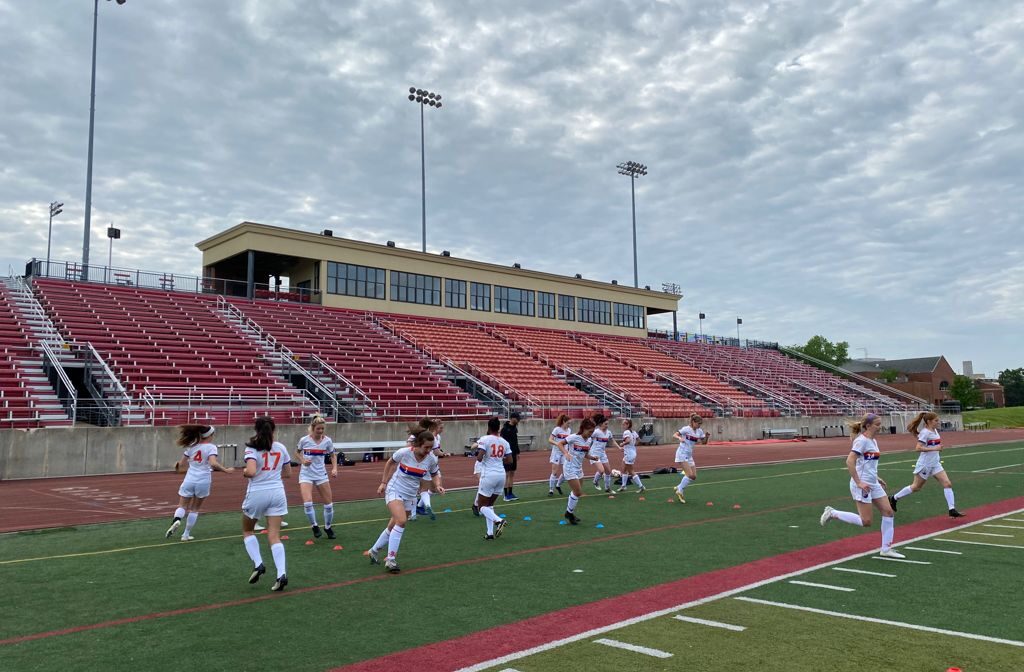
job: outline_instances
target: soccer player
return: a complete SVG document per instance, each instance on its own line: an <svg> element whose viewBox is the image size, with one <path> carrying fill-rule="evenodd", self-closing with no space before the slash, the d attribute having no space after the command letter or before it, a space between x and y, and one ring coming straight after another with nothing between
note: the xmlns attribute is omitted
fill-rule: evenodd
<svg viewBox="0 0 1024 672"><path fill-rule="evenodd" d="M893 511L897 511L897 501L921 489L930 478L934 478L943 488L943 493L947 503L949 516L953 518L965 516L955 508L955 500L952 484L940 461L940 453L942 449L941 438L936 430L940 421L938 415L933 412L920 412L908 426L908 431L917 435L916 450L920 453L913 472L913 482L888 498ZM924 427L920 428L923 421Z"/></svg>
<svg viewBox="0 0 1024 672"><path fill-rule="evenodd" d="M440 459L450 455L441 448L441 435L444 429L443 421L440 418L432 420L425 418L421 423L421 429L434 433L433 454ZM420 489L416 510L416 514L421 514L428 515L431 520L435 520L436 516L432 508L430 482L429 477L425 477L420 485Z"/></svg>
<svg viewBox="0 0 1024 672"><path fill-rule="evenodd" d="M622 477L621 486L616 492L625 491L631 479L638 487L638 493L643 493L646 489L639 476L635 471L635 464L637 453L637 448L638 434L632 428L632 421L629 419L622 419L622 436L621 445L623 449L623 461L621 479Z"/></svg>
<svg viewBox="0 0 1024 672"><path fill-rule="evenodd" d="M564 517L574 526L582 521L574 514L579 501L583 495L580 481L583 477L583 462L590 452L592 435L597 426L592 418L586 418L580 424L578 433L570 435L558 443L563 455L563 464L564 476L571 490L568 500Z"/></svg>
<svg viewBox="0 0 1024 672"><path fill-rule="evenodd" d="M170 538L179 527L182 519L187 515L185 528L181 537L181 541L192 541L191 531L198 517L201 506L210 493L212 482L212 471L230 473L234 471L233 467L224 468L218 461L218 446L211 441L216 428L203 425L181 425L176 445L185 449L181 458L174 464L176 473L187 467L186 475L179 488L179 505L175 511L172 523L165 534L165 538Z"/></svg>
<svg viewBox="0 0 1024 672"><path fill-rule="evenodd" d="M886 483L877 473L880 454L876 438L882 426L882 418L870 412L861 421L851 424L851 433L855 436L846 463L850 477L850 491L858 510L857 514L836 510L827 505L820 517L822 527L834 518L851 525L867 527L872 524L872 505L881 513L881 528L882 540L880 556L898 559L906 557L891 548L894 532L893 511L885 491Z"/></svg>
<svg viewBox="0 0 1024 672"><path fill-rule="evenodd" d="M485 540L492 540L500 537L506 522L495 513L494 504L499 494L503 492L505 480L505 472L504 465L510 463L512 459L511 446L499 436L501 425L500 418L494 417L488 421L488 435L479 438L475 445L476 459L481 464L481 472L478 492L479 512L486 520L486 531Z"/></svg>
<svg viewBox="0 0 1024 672"><path fill-rule="evenodd" d="M388 572L396 573L400 571L397 559L397 554L410 512L414 510L420 482L426 474L430 476L433 490L439 494L444 494L445 490L442 486L437 457L433 453L434 435L427 430L414 435L411 447L398 449L387 462L377 494L383 494L391 517L388 524L372 547L366 553L373 564L380 564L379 552L387 546L388 552L384 565Z"/></svg>
<svg viewBox="0 0 1024 672"><path fill-rule="evenodd" d="M569 424L569 416L561 413L556 420L556 425L551 431L548 442L551 447L551 455L549 459L551 466L551 473L549 477L549 491L548 496L553 496L556 489L560 495L563 494L560 486L564 480L562 464L562 453L558 443L570 435Z"/></svg>
<svg viewBox="0 0 1024 672"><path fill-rule="evenodd" d="M322 417L315 416L309 426L308 434L299 440L297 450L301 466L298 479L305 514L310 523L314 538L320 538L325 531L329 540L337 538L332 527L334 514L332 488L326 471L325 460L329 455L335 456L330 476L335 479L338 474L338 461L331 437L325 436L326 422ZM323 501L324 531L319 527L313 502L313 489L314 485Z"/></svg>
<svg viewBox="0 0 1024 672"><path fill-rule="evenodd" d="M702 428L703 418L695 413L691 415L689 424L682 427L673 435L679 442L675 456L675 462L680 465L680 470L685 474L675 489L676 496L680 503L685 503L684 491L687 486L697 479L697 472L693 455L693 447L698 444L706 445L709 438Z"/></svg>
<svg viewBox="0 0 1024 672"><path fill-rule="evenodd" d="M611 492L612 475L610 463L607 454L607 445L611 443L619 447L612 434L608 429L608 420L604 415L599 413L593 417L596 427L592 435L592 443L590 453L590 459L594 462L597 469L593 480L595 488L600 493L602 477L604 484L604 492Z"/></svg>
<svg viewBox="0 0 1024 672"><path fill-rule="evenodd" d="M292 462L286 447L275 440L276 425L270 417L263 416L256 419L254 426L256 434L246 443L244 455L245 465L243 474L249 481L245 498L242 505L242 525L244 546L254 566L249 579L249 584L255 584L266 570L262 560L258 540L254 533L254 528L258 519L265 516L268 538L277 576L271 591L282 591L288 583L284 545L280 539L281 518L287 513L287 498L281 476L290 478L292 474Z"/></svg>

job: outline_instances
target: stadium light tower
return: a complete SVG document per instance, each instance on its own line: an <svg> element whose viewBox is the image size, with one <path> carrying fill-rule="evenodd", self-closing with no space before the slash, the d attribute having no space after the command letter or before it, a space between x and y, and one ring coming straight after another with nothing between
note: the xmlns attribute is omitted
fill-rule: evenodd
<svg viewBox="0 0 1024 672"><path fill-rule="evenodd" d="M94 0L94 16L92 52L90 107L86 188L82 266L83 280L87 280L88 276L89 254L91 227L91 201L94 125L95 111L96 65L97 30L98 20L98 6L99 0ZM115 0L119 6L125 4L126 0Z"/></svg>
<svg viewBox="0 0 1024 672"><path fill-rule="evenodd" d="M740 336L740 327L743 323L742 318L738 317L736 321L737 327L737 347L741 347Z"/></svg>
<svg viewBox="0 0 1024 672"><path fill-rule="evenodd" d="M701 340L703 344L703 329L702 325L703 321L706 317L705 313L699 311L699 328Z"/></svg>
<svg viewBox="0 0 1024 672"><path fill-rule="evenodd" d="M678 295L681 295L681 287L674 283L664 282L666 283L662 283L662 290L667 293ZM677 311L675 308L672 312L673 322L673 341L678 341L679 339L677 320Z"/></svg>
<svg viewBox="0 0 1024 672"><path fill-rule="evenodd" d="M62 213L63 203L55 201L50 203L49 208L49 220L47 246L46 269L46 277L49 277L49 266L51 254L52 224L52 219Z"/></svg>
<svg viewBox="0 0 1024 672"><path fill-rule="evenodd" d="M410 86L408 97L409 101L420 104L421 120L421 202L422 224L422 251L426 253L426 230L425 207L425 152L424 129L424 106L442 108L441 94Z"/></svg>
<svg viewBox="0 0 1024 672"><path fill-rule="evenodd" d="M628 161L617 165L619 175L628 175L631 179L632 226L633 251L634 263L634 287L639 288L638 279L637 249L636 230L635 201L635 178L647 175L648 170L646 165L632 161Z"/></svg>

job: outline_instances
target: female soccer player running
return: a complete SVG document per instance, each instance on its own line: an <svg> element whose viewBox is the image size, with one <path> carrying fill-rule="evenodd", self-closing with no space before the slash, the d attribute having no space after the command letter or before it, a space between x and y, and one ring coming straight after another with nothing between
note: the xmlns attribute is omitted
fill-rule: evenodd
<svg viewBox="0 0 1024 672"><path fill-rule="evenodd" d="M556 489L560 495L563 494L560 486L564 480L562 463L563 458L559 443L570 435L569 424L569 416L561 413L556 420L556 425L551 431L548 442L551 447L551 455L549 459L551 466L551 472L549 478L549 491L548 496L553 496Z"/></svg>
<svg viewBox="0 0 1024 672"><path fill-rule="evenodd" d="M216 429L210 426L200 425L181 425L176 445L185 449L182 456L175 465L176 474L187 467L186 475L179 489L179 505L175 511L172 523L165 534L165 538L170 538L179 527L183 517L187 516L185 528L180 541L192 541L191 531L198 517L201 506L210 493L212 482L212 471L231 473L235 469L231 467L225 468L218 462L218 446L211 441Z"/></svg>
<svg viewBox="0 0 1024 672"><path fill-rule="evenodd" d="M848 524L867 527L872 524L872 506L878 509L881 515L882 542L880 556L899 559L906 557L891 548L894 534L894 524L893 511L884 489L887 485L877 472L880 453L876 439L882 425L881 417L869 412L860 422L851 424L851 433L856 436L846 461L847 468L850 474L850 491L858 510L857 514L835 510L830 506L826 506L820 518L822 527L834 518Z"/></svg>
<svg viewBox="0 0 1024 672"><path fill-rule="evenodd" d="M933 478L941 484L948 508L948 515L953 518L965 516L955 508L955 500L951 482L940 461L940 453L942 449L941 438L936 429L939 424L939 416L932 412L920 412L908 426L908 430L917 435L916 450L920 453L913 472L913 482L888 498L893 511L897 511L897 501L919 490L925 485L929 478ZM923 421L924 427L920 428Z"/></svg>
<svg viewBox="0 0 1024 672"><path fill-rule="evenodd" d="M488 421L488 435L479 438L476 444L476 459L481 465L481 473L478 491L479 512L486 520L486 531L485 540L492 540L500 537L506 522L496 514L493 507L498 495L504 491L505 477L504 465L512 462L511 448L508 442L499 436L501 427L501 419L494 417Z"/></svg>
<svg viewBox="0 0 1024 672"><path fill-rule="evenodd" d="M629 419L622 419L622 426L623 430L621 444L623 451L623 459L621 479L621 485L616 492L625 491L631 479L638 487L638 493L643 493L646 489L639 476L635 471L635 464L637 453L637 448L638 434L632 430L632 421Z"/></svg>
<svg viewBox="0 0 1024 672"><path fill-rule="evenodd" d="M680 503L685 503L684 490L689 484L697 479L697 472L693 455L693 449L696 444L706 445L709 438L701 427L703 420L699 414L695 413L691 415L689 424L682 427L673 435L679 442L675 456L675 462L680 465L680 470L685 474L675 489L676 497Z"/></svg>
<svg viewBox="0 0 1024 672"><path fill-rule="evenodd" d="M619 447L612 434L608 429L608 420L604 415L599 413L592 418L596 425L592 435L592 445L590 453L590 459L595 462L596 470L593 482L596 488L600 493L602 477L604 485L603 491L611 493L612 476L610 462L607 455L607 447L610 442L617 448Z"/></svg>
<svg viewBox="0 0 1024 672"><path fill-rule="evenodd" d="M377 494L383 494L391 516L388 524L372 547L366 553L373 564L380 564L379 552L387 547L388 551L384 567L391 573L399 573L397 554L409 514L415 507L420 482L427 474L431 478L433 490L439 494L444 494L445 490L442 486L437 457L433 453L434 435L427 430L414 435L411 447L399 449L387 462Z"/></svg>
<svg viewBox="0 0 1024 672"><path fill-rule="evenodd" d="M246 496L242 505L242 525L244 546L254 566L249 579L249 584L255 584L266 570L261 557L258 540L254 533L254 528L258 519L266 517L268 538L277 576L271 591L281 591L288 584L284 546L280 539L281 520L288 510L285 489L281 477L291 478L292 466L289 453L284 445L274 440L276 426L272 418L263 416L255 421L255 435L247 442L244 454L245 466L243 474L249 481Z"/></svg>
<svg viewBox="0 0 1024 672"><path fill-rule="evenodd" d="M592 436L596 427L594 419L586 418L580 424L578 433L570 435L558 443L563 455L563 466L565 479L571 489L564 517L574 526L582 521L574 514L578 503L583 494L580 481L583 477L583 462L590 452Z"/></svg>
<svg viewBox="0 0 1024 672"><path fill-rule="evenodd" d="M314 485L323 501L324 531L329 539L337 538L332 528L334 511L332 489L326 471L325 460L328 455L336 455L331 438L325 435L326 421L318 416L311 421L308 434L299 440L297 449L301 466L298 479L305 514L310 523L314 538L320 538L323 534L317 520L313 502ZM335 479L338 474L338 462L335 457L330 476Z"/></svg>

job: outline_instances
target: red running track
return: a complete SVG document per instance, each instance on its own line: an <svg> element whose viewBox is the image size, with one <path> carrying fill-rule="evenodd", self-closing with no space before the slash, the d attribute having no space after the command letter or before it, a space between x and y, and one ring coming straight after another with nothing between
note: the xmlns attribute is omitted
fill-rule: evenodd
<svg viewBox="0 0 1024 672"><path fill-rule="evenodd" d="M13 531L169 516L177 504L177 492L182 476L169 471L137 474L0 481L0 533ZM839 437L809 441L723 444L698 447L696 457L699 468L845 456L850 439ZM384 463L360 463L343 469L333 484L335 502L374 498ZM203 507L204 512L238 511L244 496L245 481L238 471L233 474L215 474L212 492ZM1024 429L982 432L951 432L943 435L944 444L949 447L1024 440ZM452 456L441 462L446 488L463 488L477 485L470 459ZM547 450L522 453L516 480L522 482L545 480L550 472ZM637 468L643 472L672 465L675 444L640 448ZM913 450L913 436L904 435L882 435L878 441L884 454ZM285 484L292 504L300 502L297 481L293 478ZM621 456L616 450L610 454L614 467Z"/></svg>

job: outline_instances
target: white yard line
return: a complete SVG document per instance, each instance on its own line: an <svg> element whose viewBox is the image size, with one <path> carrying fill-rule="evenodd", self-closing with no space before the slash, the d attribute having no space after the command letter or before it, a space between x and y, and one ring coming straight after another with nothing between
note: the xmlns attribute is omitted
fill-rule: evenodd
<svg viewBox="0 0 1024 672"><path fill-rule="evenodd" d="M1024 523L1024 519L1006 518L1002 519L1007 522L1015 522Z"/></svg>
<svg viewBox="0 0 1024 672"><path fill-rule="evenodd" d="M656 649L635 645L609 639L598 639L593 642L611 647L617 648L658 658L672 658L674 654Z"/></svg>
<svg viewBox="0 0 1024 672"><path fill-rule="evenodd" d="M841 567L832 567L833 571L837 571L853 573L874 576L889 578L896 578L897 575L856 569Z"/></svg>
<svg viewBox="0 0 1024 672"><path fill-rule="evenodd" d="M914 560L893 558L880 556L872 556L872 560L873 559L885 561L905 563L909 564L928 565L932 564L931 562Z"/></svg>
<svg viewBox="0 0 1024 672"><path fill-rule="evenodd" d="M1012 535L997 533L973 532L967 531L963 531L959 533L980 536L996 537L1003 538L1008 538L1012 539L1016 535Z"/></svg>
<svg viewBox="0 0 1024 672"><path fill-rule="evenodd" d="M889 620L824 610L808 607L745 597L735 597L735 599L747 602L771 606L860 621L881 624L927 632L1020 647L1024 647L1024 641L1010 640L963 632L936 628Z"/></svg>
<svg viewBox="0 0 1024 672"><path fill-rule="evenodd" d="M989 524L984 524L983 527L987 527L1009 529L1024 530L1024 526L1016 525L1011 525Z"/></svg>
<svg viewBox="0 0 1024 672"><path fill-rule="evenodd" d="M906 550L912 550L926 552L930 552L946 554L957 555L962 555L962 552L928 548L905 546Z"/></svg>
<svg viewBox="0 0 1024 672"><path fill-rule="evenodd" d="M838 591L847 592L853 592L857 589L831 585L797 580L791 580L787 582L792 584Z"/></svg>
<svg viewBox="0 0 1024 672"><path fill-rule="evenodd" d="M1024 463L1015 463L1017 464L1004 465L983 469L975 470L970 473L980 473L1002 469L1020 466L1024 466Z"/></svg>
<svg viewBox="0 0 1024 672"><path fill-rule="evenodd" d="M674 619L681 621L725 629L736 632L741 632L746 630L746 626L741 626L709 620L679 615L675 615Z"/></svg>
<svg viewBox="0 0 1024 672"><path fill-rule="evenodd" d="M1006 548L1024 549L1024 546L1020 545L1001 544L986 542L978 542L972 541L940 538L935 540L937 541L951 543L956 543L987 546Z"/></svg>

